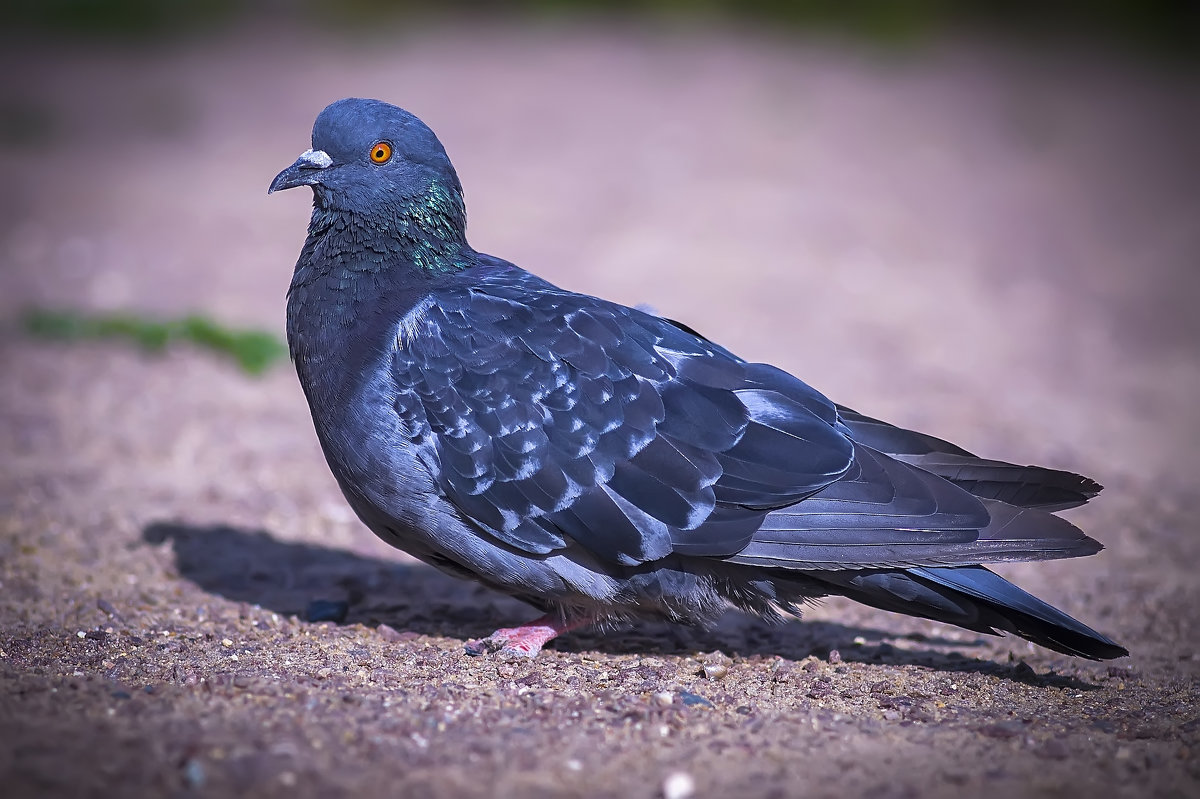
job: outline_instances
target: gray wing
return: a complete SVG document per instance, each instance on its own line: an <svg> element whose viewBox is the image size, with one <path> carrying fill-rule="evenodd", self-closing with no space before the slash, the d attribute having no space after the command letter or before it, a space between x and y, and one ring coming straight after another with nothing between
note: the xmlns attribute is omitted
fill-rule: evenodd
<svg viewBox="0 0 1200 799"><path fill-rule="evenodd" d="M466 287L441 292L395 354L394 375L402 390L397 407L415 443L423 449L445 497L488 536L530 554L547 554L575 542L610 564L635 565L678 553L788 569L825 569L891 565L947 565L1077 555L1097 545L1064 520L975 496L947 480L856 441L858 434L891 427L838 407L803 382L771 366L746 362L679 325L633 309L560 290L511 267ZM941 457L971 457L969 453L927 436L903 441Z"/></svg>
<svg viewBox="0 0 1200 799"><path fill-rule="evenodd" d="M393 376L402 388L396 408L427 463L437 463L439 486L449 500L488 535L532 554L564 548L570 538L607 561L629 565L659 559L673 552L724 557L743 549L770 509L794 504L831 483L851 468L852 444L837 426L833 403L800 381L772 367L745 362L659 318L626 307L553 289L540 281L509 272L504 279L439 293L394 355Z"/></svg>

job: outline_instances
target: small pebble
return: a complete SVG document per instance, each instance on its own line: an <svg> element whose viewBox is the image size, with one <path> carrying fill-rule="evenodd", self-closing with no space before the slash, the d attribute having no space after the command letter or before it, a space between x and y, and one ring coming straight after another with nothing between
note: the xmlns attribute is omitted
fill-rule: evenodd
<svg viewBox="0 0 1200 799"><path fill-rule="evenodd" d="M684 691L680 693L680 697L684 705L690 706L714 707L713 703L705 697L690 692Z"/></svg>
<svg viewBox="0 0 1200 799"><path fill-rule="evenodd" d="M1012 673L1015 678L1020 679L1029 679L1037 676L1033 668L1023 661L1019 661L1013 668Z"/></svg>
<svg viewBox="0 0 1200 799"><path fill-rule="evenodd" d="M223 638L220 644L224 647L230 647L233 645L233 641L228 638Z"/></svg>
<svg viewBox="0 0 1200 799"><path fill-rule="evenodd" d="M671 692L663 691L662 692L658 692L653 695L653 699L660 705L665 706L672 705L674 698Z"/></svg>
<svg viewBox="0 0 1200 799"><path fill-rule="evenodd" d="M395 643L402 640L401 633L391 626L384 623L381 623L376 626L376 631L384 641Z"/></svg>
<svg viewBox="0 0 1200 799"><path fill-rule="evenodd" d="M198 789L203 787L206 781L206 772L201 762L193 758L188 760L184 766L183 775L185 781L189 787Z"/></svg>
<svg viewBox="0 0 1200 799"><path fill-rule="evenodd" d="M829 653L828 658L828 662L832 664L838 664L842 663L842 657L839 650L835 649L831 649Z"/></svg>
<svg viewBox="0 0 1200 799"><path fill-rule="evenodd" d="M306 608L305 617L308 622L314 623L328 621L340 624L346 619L349 609L348 602L321 599L317 599L310 602Z"/></svg>
<svg viewBox="0 0 1200 799"><path fill-rule="evenodd" d="M687 799L695 794L695 781L687 772L677 771L668 775L664 780L662 786L662 793L663 799Z"/></svg>
<svg viewBox="0 0 1200 799"><path fill-rule="evenodd" d="M704 676L708 679L713 680L720 680L727 676L729 670L725 665L719 664L710 664L703 667Z"/></svg>

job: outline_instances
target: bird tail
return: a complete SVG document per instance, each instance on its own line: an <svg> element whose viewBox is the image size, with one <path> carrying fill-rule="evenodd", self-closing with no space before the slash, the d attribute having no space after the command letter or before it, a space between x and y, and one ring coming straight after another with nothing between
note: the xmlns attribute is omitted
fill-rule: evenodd
<svg viewBox="0 0 1200 799"><path fill-rule="evenodd" d="M1037 644L1062 653L1094 660L1104 660L1128 655L1127 649L1019 588L983 566L929 567L821 572L807 572L806 576L831 586L832 591L873 607L948 623L985 634L1011 633Z"/></svg>
<svg viewBox="0 0 1200 799"><path fill-rule="evenodd" d="M1074 473L1037 466L1024 466L970 456L941 453L931 453L924 455L893 455L897 460L901 460L945 479L980 498L996 500L1019 507L1053 512L1080 506L1095 496L1103 489L1095 480Z"/></svg>
<svg viewBox="0 0 1200 799"><path fill-rule="evenodd" d="M1014 506L1054 512L1082 505L1102 491L1102 486L1094 480L1071 472L1030 465L1023 466L979 457L953 444L929 435L891 425L838 405L839 418L851 438L857 442L947 480L980 498L998 500Z"/></svg>

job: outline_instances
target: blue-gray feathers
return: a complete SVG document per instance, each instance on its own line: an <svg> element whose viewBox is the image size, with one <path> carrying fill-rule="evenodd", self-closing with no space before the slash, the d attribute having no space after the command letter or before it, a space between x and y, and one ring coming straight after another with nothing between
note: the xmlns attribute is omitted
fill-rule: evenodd
<svg viewBox="0 0 1200 799"><path fill-rule="evenodd" d="M1084 503L1101 487L1075 474L986 460L931 436L900 429L836 405L798 379L772 366L746 362L682 324L552 285L506 262L474 251L467 243L461 185L439 141L414 115L376 100L342 100L323 111L314 127L312 151L277 178L273 188L314 187L314 217L288 293L288 339L326 457L352 507L380 537L445 570L511 593L543 609L587 618L655 616L703 624L731 605L770 616L814 597L841 593L872 605L989 632L1008 631L1063 652L1096 659L1125 654L1119 646L984 569L981 563L1080 556L1097 552L1100 545L1049 511ZM394 150L386 164L371 161L370 149L381 141Z"/></svg>

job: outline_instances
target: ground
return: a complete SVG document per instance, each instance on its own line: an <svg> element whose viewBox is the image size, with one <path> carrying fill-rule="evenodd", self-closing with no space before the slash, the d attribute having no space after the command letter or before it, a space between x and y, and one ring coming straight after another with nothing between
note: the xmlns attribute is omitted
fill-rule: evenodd
<svg viewBox="0 0 1200 799"><path fill-rule="evenodd" d="M0 775L6 796L679 796L690 776L696 796L1194 796L1200 794L1199 494L1199 194L1194 185L1200 104L1192 76L1111 53L959 40L892 52L746 32L445 26L350 40L335 33L251 31L148 49L9 40L0 52L5 120L0 211L0 627ZM1108 547L1092 559L1005 567L1006 576L1128 646L1130 658L1099 664L833 600L778 628L733 615L709 632L653 625L564 636L534 661L464 656L464 642L537 615L518 603L434 572L374 539L349 513L324 465L295 375L285 363L258 379L211 355L181 346L154 357L115 343L52 344L22 335L14 320L29 305L176 315L198 309L225 322L282 331L283 296L309 211L303 191L266 197L269 179L307 147L310 122L324 104L343 95L378 96L414 110L440 133L466 184L472 242L570 288L658 308L746 356L786 367L841 402L1000 458L1080 470L1108 486L1099 499L1069 516Z"/></svg>

